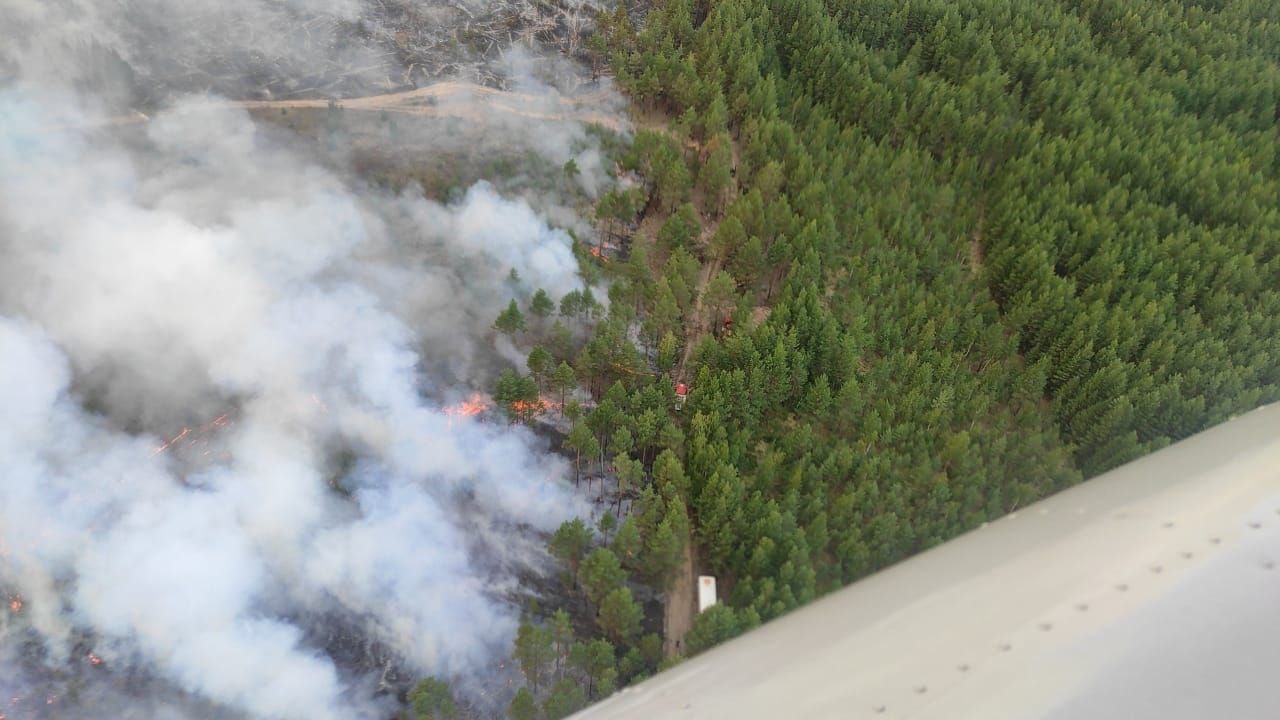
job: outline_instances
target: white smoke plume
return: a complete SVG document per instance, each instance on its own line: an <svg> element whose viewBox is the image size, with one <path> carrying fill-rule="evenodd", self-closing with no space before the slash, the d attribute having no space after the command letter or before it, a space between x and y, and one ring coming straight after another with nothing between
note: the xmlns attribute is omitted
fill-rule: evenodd
<svg viewBox="0 0 1280 720"><path fill-rule="evenodd" d="M102 99L60 78L55 42L32 42L4 57L19 78L0 90L0 589L22 600L20 610L0 610L0 682L33 687L42 673L165 682L177 696L147 699L155 717L183 717L184 693L205 708L198 717L317 718L382 717L387 707L371 697L369 679L355 676L316 642L311 619L340 616L392 651L416 673L471 680L508 653L519 610L505 598L515 570L542 562L534 535L581 511L565 482L566 464L529 431L445 414L440 408L481 386L503 362L488 325L510 298L543 287L556 296L580 286L569 239L525 203L480 183L446 206L414 194L381 195L308 159L241 111L199 99L174 102L137 128L102 130ZM114 3L0 1L0 14L59 39L116 10ZM197 445L165 444L178 428L203 425ZM238 6L296 12L300 4L239 1ZM513 268L523 280L514 288L506 279ZM106 703L127 709L127 693ZM103 690L84 689L81 705Z"/></svg>
<svg viewBox="0 0 1280 720"><path fill-rule="evenodd" d="M116 103L150 105L190 92L210 92L240 98L344 97L361 95L447 76L486 81L499 81L507 74L493 64L514 42L536 48L550 42L553 51L571 55L582 52L584 35L601 0L562 0L553 4L514 0L62 0L3 0L0 28L0 74L69 82Z"/></svg>

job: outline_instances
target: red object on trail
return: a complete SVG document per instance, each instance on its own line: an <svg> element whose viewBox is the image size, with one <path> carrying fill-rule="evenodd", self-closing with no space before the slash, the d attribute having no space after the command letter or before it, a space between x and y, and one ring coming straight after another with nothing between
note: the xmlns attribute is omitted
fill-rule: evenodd
<svg viewBox="0 0 1280 720"><path fill-rule="evenodd" d="M683 383L678 383L675 388L675 396L674 400L675 404L675 409L678 411L682 410L684 404L687 398L688 389L687 385Z"/></svg>

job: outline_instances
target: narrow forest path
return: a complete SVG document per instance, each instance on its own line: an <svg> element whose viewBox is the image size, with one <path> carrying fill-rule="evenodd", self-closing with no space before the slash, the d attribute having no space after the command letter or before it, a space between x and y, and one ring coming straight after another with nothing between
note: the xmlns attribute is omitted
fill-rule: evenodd
<svg viewBox="0 0 1280 720"><path fill-rule="evenodd" d="M705 291L711 281L721 271L722 261L718 254L713 253L710 261L703 264L700 276L695 291L694 301L686 323L686 333L683 352L675 374L679 381L689 383L693 378L688 374L687 367L695 347L702 336L714 329L714 321L708 326L705 316ZM718 221L707 221L698 241L707 248L719 225Z"/></svg>
<svg viewBox="0 0 1280 720"><path fill-rule="evenodd" d="M599 125L617 131L625 130L621 117L592 110L606 104L604 94L599 92L571 97L555 95L537 95L499 90L467 82L440 82L418 89L331 101L323 98L284 100L245 100L209 101L208 106L250 110L291 109L333 109L482 120L492 112L536 120L573 121ZM106 119L100 125L124 125L149 122L150 118L138 111L130 114Z"/></svg>
<svg viewBox="0 0 1280 720"><path fill-rule="evenodd" d="M669 657L683 653L683 639L692 627L696 612L695 600L696 580L694 573L694 553L690 536L685 544L681 566L671 588L667 594L664 610L664 656Z"/></svg>
<svg viewBox="0 0 1280 720"><path fill-rule="evenodd" d="M981 275L985 256L983 245L983 234L985 214L985 203L979 201L977 217L969 241L969 261L971 274L976 277Z"/></svg>
<svg viewBox="0 0 1280 720"><path fill-rule="evenodd" d="M686 370L694 349L701 337L711 330L707 325L705 317L704 292L711 280L720 270L720 263L717 259L704 265L695 291L696 296L690 313L690 317L686 323L687 329L683 352L677 368L676 374L679 380L686 383L692 380Z"/></svg>
<svg viewBox="0 0 1280 720"><path fill-rule="evenodd" d="M692 527L690 522L690 534L685 538L683 558L675 580L667 595L664 610L664 654L669 657L684 652L683 639L693 625L697 612L696 602L697 582ZM718 254L712 253L711 260L703 264L686 327L683 352L675 374L677 382L692 382L687 369L694 348L703 335L714 328L714 320L708 325L705 321L704 293L713 278L720 272L722 261ZM711 239L718 228L718 222L704 219L705 225L698 241L705 247L709 247Z"/></svg>

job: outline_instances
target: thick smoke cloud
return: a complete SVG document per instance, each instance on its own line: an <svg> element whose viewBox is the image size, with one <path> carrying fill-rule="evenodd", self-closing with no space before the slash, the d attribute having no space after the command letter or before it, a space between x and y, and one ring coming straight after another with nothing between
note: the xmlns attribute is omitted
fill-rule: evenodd
<svg viewBox="0 0 1280 720"><path fill-rule="evenodd" d="M200 99L172 101L143 126L101 129L113 99L84 91L85 67L65 68L55 49L93 40L131 63L137 56L124 19L147 3L40 3L0 0L0 13L36 34L2 52L6 67L19 78L0 90L0 443L0 591L22 599L21 610L0 611L0 664L16 667L0 683L17 695L70 676L88 699L124 709L132 703L95 678L166 687L139 717L356 718L386 714L369 683L327 653L309 623L342 616L413 669L469 682L508 652L518 612L505 597L521 568L537 570L544 560L534 534L581 510L565 483L566 465L529 431L448 415L440 408L482 386L517 349L499 344L488 325L510 298L541 286L556 295L580 286L569 239L529 206L481 182L451 204L375 192L308 159L243 112ZM240 2L218 12L343 14L355 11L341 4ZM181 426L199 430L161 450Z"/></svg>
<svg viewBox="0 0 1280 720"><path fill-rule="evenodd" d="M6 0L1 6L6 21L1 31L0 67L7 67L11 74L43 81L67 83L115 104L158 102L170 96L195 91L226 93L275 90L285 92L330 91L387 81L395 64L385 61L376 46L340 32L343 24L358 21L366 7L360 0L221 0L217 2L178 0Z"/></svg>
<svg viewBox="0 0 1280 720"><path fill-rule="evenodd" d="M447 76L492 81L510 76L495 60L507 52L511 41L530 47L553 41L556 51L572 55L582 49L583 34L600 3L596 0L566 0L552 4L506 0L217 0L2 0L4 24L0 24L0 74L70 83L120 107L153 106L194 91L241 98L350 97Z"/></svg>

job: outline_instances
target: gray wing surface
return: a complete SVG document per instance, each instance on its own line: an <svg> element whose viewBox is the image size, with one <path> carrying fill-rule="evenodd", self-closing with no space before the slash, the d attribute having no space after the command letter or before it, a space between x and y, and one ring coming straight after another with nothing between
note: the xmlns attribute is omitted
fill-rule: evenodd
<svg viewBox="0 0 1280 720"><path fill-rule="evenodd" d="M1106 720L1280 719L1280 443L1280 403L1251 412L1028 507L878 573L590 707L576 718L858 718Z"/></svg>

